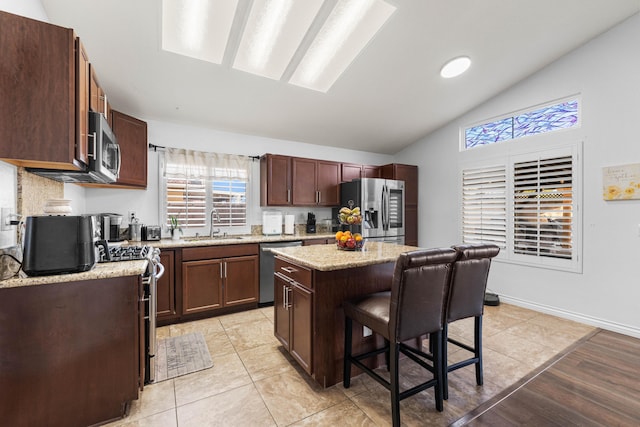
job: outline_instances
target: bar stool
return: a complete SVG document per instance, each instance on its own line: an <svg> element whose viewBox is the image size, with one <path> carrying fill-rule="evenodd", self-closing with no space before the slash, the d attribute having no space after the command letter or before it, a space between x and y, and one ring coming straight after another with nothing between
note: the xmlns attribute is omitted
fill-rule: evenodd
<svg viewBox="0 0 640 427"><path fill-rule="evenodd" d="M349 389L352 363L357 366L390 391L393 426L400 426L400 401L433 386L437 411L443 411L443 388L442 377L444 368L441 355L442 331L444 323L444 310L447 299L452 265L458 255L454 249L445 248L414 251L402 254L395 263L391 292L376 293L354 301L345 301L343 305L345 314L344 387ZM433 378L410 389L400 392L399 387L399 358L400 352L434 374ZM352 355L352 324L353 320L381 335L385 340L385 347L357 355ZM382 353L388 354L389 364L390 380L389 382L360 361ZM431 355L406 345L402 342L428 334L437 345Z"/></svg>
<svg viewBox="0 0 640 427"><path fill-rule="evenodd" d="M491 260L499 253L499 247L492 244L483 244L479 245L468 245L452 246L458 253L458 259L454 264L451 279L451 287L446 312L446 321L443 329L442 340L443 364L445 368L443 379L443 388L444 400L448 399L448 373L469 365L475 364L476 381L479 386L483 385L482 334L482 321L484 305L484 297ZM474 344L471 346L454 339L448 337L448 324L454 321L474 316ZM449 366L447 358L448 351L446 343L451 343L472 353L474 356L450 365Z"/></svg>

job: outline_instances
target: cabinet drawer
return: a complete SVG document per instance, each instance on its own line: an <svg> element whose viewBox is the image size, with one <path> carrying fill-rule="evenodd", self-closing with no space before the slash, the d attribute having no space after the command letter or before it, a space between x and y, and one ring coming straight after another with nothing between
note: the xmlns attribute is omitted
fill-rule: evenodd
<svg viewBox="0 0 640 427"><path fill-rule="evenodd" d="M312 272L310 269L288 262L276 256L275 263L274 272L278 272L308 289L313 289Z"/></svg>
<svg viewBox="0 0 640 427"><path fill-rule="evenodd" d="M214 259L241 256L257 255L259 253L257 244L238 244L236 245L204 246L203 247L185 248L182 249L182 260L187 261L209 259Z"/></svg>

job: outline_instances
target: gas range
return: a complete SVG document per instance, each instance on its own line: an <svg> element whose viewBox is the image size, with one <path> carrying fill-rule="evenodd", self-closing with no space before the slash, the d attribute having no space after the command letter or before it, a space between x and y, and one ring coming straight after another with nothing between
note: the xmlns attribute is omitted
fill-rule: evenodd
<svg viewBox="0 0 640 427"><path fill-rule="evenodd" d="M141 246L113 246L108 248L109 252L109 256L107 256L102 246L99 246L99 258L98 262L113 262L117 261L140 260L149 259L151 255L152 247L147 245Z"/></svg>

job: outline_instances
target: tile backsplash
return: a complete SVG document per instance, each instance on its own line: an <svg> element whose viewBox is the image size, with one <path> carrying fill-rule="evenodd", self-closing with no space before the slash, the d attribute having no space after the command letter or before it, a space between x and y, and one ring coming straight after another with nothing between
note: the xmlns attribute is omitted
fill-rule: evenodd
<svg viewBox="0 0 640 427"><path fill-rule="evenodd" d="M56 198L60 199L64 198L64 184L50 179L38 176L28 172L20 166L17 171L17 211L24 219L28 216L39 215L43 214L44 207L47 200Z"/></svg>

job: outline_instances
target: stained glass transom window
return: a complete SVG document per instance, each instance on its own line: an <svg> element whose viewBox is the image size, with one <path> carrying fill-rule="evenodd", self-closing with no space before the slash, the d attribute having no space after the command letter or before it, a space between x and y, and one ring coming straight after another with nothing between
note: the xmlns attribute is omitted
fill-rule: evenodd
<svg viewBox="0 0 640 427"><path fill-rule="evenodd" d="M565 102L559 103L498 120L475 126L465 129L465 149L486 145L506 140L573 127L578 124L579 114L578 110L579 104L577 99Z"/></svg>

